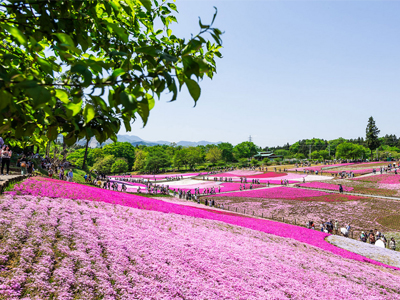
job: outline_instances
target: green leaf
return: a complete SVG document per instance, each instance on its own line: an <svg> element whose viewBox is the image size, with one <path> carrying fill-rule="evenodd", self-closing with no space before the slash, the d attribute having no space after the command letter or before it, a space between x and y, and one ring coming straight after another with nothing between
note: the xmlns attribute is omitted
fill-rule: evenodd
<svg viewBox="0 0 400 300"><path fill-rule="evenodd" d="M196 81L189 78L185 78L185 82L187 87L190 94L194 100L196 106L196 103L200 96L201 92L201 91L200 87Z"/></svg>
<svg viewBox="0 0 400 300"><path fill-rule="evenodd" d="M95 116L95 110L93 106L89 104L87 104L84 109L83 112L83 116L86 124L90 122Z"/></svg>
<svg viewBox="0 0 400 300"><path fill-rule="evenodd" d="M167 3L168 6L173 10L177 12L178 12L177 7L174 3Z"/></svg>
<svg viewBox="0 0 400 300"><path fill-rule="evenodd" d="M77 115L81 110L82 104L82 100L79 101L81 102L75 103L71 102L63 106L69 110L70 114L71 117Z"/></svg>
<svg viewBox="0 0 400 300"><path fill-rule="evenodd" d="M138 113L142 119L143 123L143 126L146 126L148 120L150 108L149 110L149 104L147 100L148 99L146 99L139 102L137 102L138 108Z"/></svg>
<svg viewBox="0 0 400 300"><path fill-rule="evenodd" d="M121 104L122 104L127 111L133 111L137 109L137 102L135 97L125 92L121 92L120 97Z"/></svg>
<svg viewBox="0 0 400 300"><path fill-rule="evenodd" d="M1 98L0 105L0 111L6 107L10 104L12 99L12 95L6 91L4 90L0 90L0 100Z"/></svg>
<svg viewBox="0 0 400 300"><path fill-rule="evenodd" d="M61 101L66 104L68 104L70 102L68 96L67 92L65 90L57 89L55 90L56 94L56 97Z"/></svg>
<svg viewBox="0 0 400 300"><path fill-rule="evenodd" d="M55 37L56 35L59 40L60 40L61 44L66 44L70 46L75 47L75 45L72 38L67 34L63 33L54 33Z"/></svg>
<svg viewBox="0 0 400 300"><path fill-rule="evenodd" d="M1 26L10 33L18 42L19 43L23 45L26 45L28 41L24 34L17 28L12 26L6 25L5 24Z"/></svg>
<svg viewBox="0 0 400 300"><path fill-rule="evenodd" d="M153 56L158 56L159 52L154 46L147 46L146 47L136 48L134 52L147 54Z"/></svg>
<svg viewBox="0 0 400 300"><path fill-rule="evenodd" d="M53 77L53 68L52 64L44 59L40 58L37 58L37 61L42 69L48 74L51 74Z"/></svg>
<svg viewBox="0 0 400 300"><path fill-rule="evenodd" d="M160 56L160 58L170 62L177 62L178 60L179 59L169 54L163 52Z"/></svg>
<svg viewBox="0 0 400 300"><path fill-rule="evenodd" d="M97 96L89 95L95 104L100 106L100 107L103 111L107 111L108 109L108 107L105 101L99 96Z"/></svg>
<svg viewBox="0 0 400 300"><path fill-rule="evenodd" d="M88 69L86 66L79 64L72 66L71 71L73 73L77 73L81 74L84 78L84 81L83 86L88 86L91 84L92 80L92 74Z"/></svg>
<svg viewBox="0 0 400 300"><path fill-rule="evenodd" d="M111 23L107 23L107 26L110 31L114 31L123 41L123 42L128 43L128 35L123 28L119 27L117 24Z"/></svg>
<svg viewBox="0 0 400 300"><path fill-rule="evenodd" d="M139 0L142 4L147 10L151 10L151 6L152 4L150 0Z"/></svg>
<svg viewBox="0 0 400 300"><path fill-rule="evenodd" d="M45 88L41 86L35 86L37 87L25 89L25 92L28 96L32 98L33 102L33 108L36 109L44 105L51 99L51 95L49 91Z"/></svg>
<svg viewBox="0 0 400 300"><path fill-rule="evenodd" d="M53 126L49 128L47 132L47 136L50 141L52 141L56 139L58 134L58 130L57 127Z"/></svg>
<svg viewBox="0 0 400 300"><path fill-rule="evenodd" d="M125 74L126 73L123 69L119 68L119 69L114 70L112 74L112 77L116 79L118 76L121 76Z"/></svg>
<svg viewBox="0 0 400 300"><path fill-rule="evenodd" d="M146 94L146 96L148 104L149 110L152 110L154 108L155 104L155 100L152 96L151 94Z"/></svg>
<svg viewBox="0 0 400 300"><path fill-rule="evenodd" d="M167 33L168 37L170 37L172 33L172 30L171 29L167 29Z"/></svg>

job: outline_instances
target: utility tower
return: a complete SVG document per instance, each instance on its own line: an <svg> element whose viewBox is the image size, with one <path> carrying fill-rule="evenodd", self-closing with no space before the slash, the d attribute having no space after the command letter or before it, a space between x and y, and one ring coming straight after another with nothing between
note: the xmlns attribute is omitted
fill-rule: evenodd
<svg viewBox="0 0 400 300"><path fill-rule="evenodd" d="M252 142L252 137L253 136L249 135L249 142Z"/></svg>

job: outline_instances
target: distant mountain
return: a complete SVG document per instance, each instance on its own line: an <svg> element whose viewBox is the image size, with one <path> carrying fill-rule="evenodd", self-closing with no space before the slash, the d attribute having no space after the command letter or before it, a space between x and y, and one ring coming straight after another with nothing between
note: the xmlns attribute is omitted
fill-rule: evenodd
<svg viewBox="0 0 400 300"><path fill-rule="evenodd" d="M143 145L149 146L162 145L170 145L171 143L172 142L166 141L156 141L154 142L150 141L146 141L137 136L131 135L118 135L117 134L118 142L128 142L134 146ZM203 146L210 144L219 144L223 142L212 143L214 142L204 141L195 142L187 141L181 141L177 143L176 144L176 145L185 147L202 145ZM108 140L100 145L95 138L92 138L89 143L89 147L91 148L95 148L106 145L112 143L112 141ZM76 143L79 145L85 146L86 142L85 140L81 140Z"/></svg>
<svg viewBox="0 0 400 300"><path fill-rule="evenodd" d="M120 142L127 142L132 143L137 142L144 141L144 140L137 136L131 135L117 135L119 143Z"/></svg>

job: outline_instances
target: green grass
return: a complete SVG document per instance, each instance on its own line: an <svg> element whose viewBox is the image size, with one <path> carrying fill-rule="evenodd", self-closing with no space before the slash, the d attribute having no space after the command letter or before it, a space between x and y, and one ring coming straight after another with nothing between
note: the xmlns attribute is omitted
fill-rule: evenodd
<svg viewBox="0 0 400 300"><path fill-rule="evenodd" d="M85 177L84 179L85 174L89 174L83 170L79 169L72 169L74 175L73 176L73 181L77 183L84 184L85 184Z"/></svg>

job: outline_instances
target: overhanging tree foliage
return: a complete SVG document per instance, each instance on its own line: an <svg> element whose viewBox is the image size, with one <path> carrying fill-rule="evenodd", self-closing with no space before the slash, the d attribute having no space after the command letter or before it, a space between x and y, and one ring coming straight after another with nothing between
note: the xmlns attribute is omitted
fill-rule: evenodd
<svg viewBox="0 0 400 300"><path fill-rule="evenodd" d="M166 92L172 93L171 101L176 100L178 92L185 84L195 102L199 99L201 90L197 82L205 76L212 78L216 70L215 57L221 57L221 30L212 27L216 14L209 26L199 22L200 32L187 41L174 35L170 28L171 24L178 21L174 15L177 11L176 5L170 1L142 0L62 0L58 1L42 0L0 0L0 86L0 134L14 138L20 143L39 145L43 146L48 140L52 141L61 133L66 136L66 143L70 145L81 139L89 139L94 136L100 143L110 138L116 141L116 135L123 123L127 131L131 131L131 122L140 116L145 126L155 102L153 97ZM203 38L206 33L211 33L212 42ZM162 24L160 29L154 24Z"/></svg>

